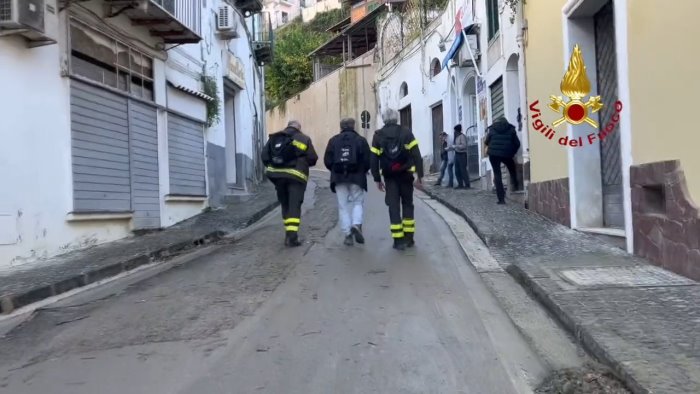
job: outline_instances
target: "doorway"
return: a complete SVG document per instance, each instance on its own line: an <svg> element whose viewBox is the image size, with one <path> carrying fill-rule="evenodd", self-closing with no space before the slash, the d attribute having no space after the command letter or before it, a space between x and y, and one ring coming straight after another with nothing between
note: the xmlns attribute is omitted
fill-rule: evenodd
<svg viewBox="0 0 700 394"><path fill-rule="evenodd" d="M400 124L406 127L410 130L412 131L412 125L411 106L409 105L399 111L400 117Z"/></svg>
<svg viewBox="0 0 700 394"><path fill-rule="evenodd" d="M609 1L594 15L595 43L598 93L605 104L599 114L599 128L602 133L606 123L614 113L614 104L618 98L616 49L613 2ZM605 138L600 141L600 151L603 204L603 223L605 227L624 228L624 219L621 154L619 122L613 131L607 134Z"/></svg>
<svg viewBox="0 0 700 394"><path fill-rule="evenodd" d="M440 136L443 131L443 106L441 102L433 107L432 108L432 118L433 140L433 162L431 168L431 172L437 172L440 170L441 162L441 158L443 150L442 143Z"/></svg>

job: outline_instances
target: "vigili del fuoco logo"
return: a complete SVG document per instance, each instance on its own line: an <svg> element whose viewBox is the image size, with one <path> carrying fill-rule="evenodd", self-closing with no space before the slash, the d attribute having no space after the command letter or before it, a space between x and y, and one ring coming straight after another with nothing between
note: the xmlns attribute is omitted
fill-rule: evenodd
<svg viewBox="0 0 700 394"><path fill-rule="evenodd" d="M568 98L566 102L562 96L551 95L548 108L562 116L553 122L551 126L544 123L541 118L541 113L538 99L530 105L530 109L533 128L550 140L554 139L556 135L555 129L562 124L567 122L573 125L578 125L586 123L598 131L587 135L587 144L591 145L597 140L603 140L614 131L620 120L620 116L623 106L620 100L614 103L614 112L604 128L599 128L599 123L590 116L599 112L604 106L600 96L591 96L585 101L591 90L582 53L579 46L575 45L565 74L560 85L560 91ZM571 138L565 135L558 139L559 145L574 147L584 146L583 137Z"/></svg>

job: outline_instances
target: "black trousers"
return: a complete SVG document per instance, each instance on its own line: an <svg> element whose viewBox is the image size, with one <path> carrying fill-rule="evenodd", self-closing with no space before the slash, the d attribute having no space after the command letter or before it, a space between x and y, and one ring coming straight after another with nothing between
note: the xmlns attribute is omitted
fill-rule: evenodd
<svg viewBox="0 0 700 394"><path fill-rule="evenodd" d="M385 198L385 202L389 209L389 213L391 226L390 227L392 238L397 239L402 239L406 236L412 237L415 232L415 224L413 194L414 188L413 183L414 179L412 174L395 178L385 179L386 193Z"/></svg>
<svg viewBox="0 0 700 394"><path fill-rule="evenodd" d="M281 205L282 215L284 222L285 231L289 233L297 233L301 224L301 208L303 203L306 186L304 182L284 178L273 180L276 189L278 200Z"/></svg>
<svg viewBox="0 0 700 394"><path fill-rule="evenodd" d="M518 186L516 168L514 158L510 158L494 156L489 156L489 160L493 169L494 181L496 188L497 197L499 201L504 201L505 195L504 185L502 180L501 163L502 163L506 166L511 178L511 182L516 190Z"/></svg>
<svg viewBox="0 0 700 394"><path fill-rule="evenodd" d="M458 171L456 171L458 186L465 187L470 187L470 178L468 170L467 156L466 152L457 152L455 155L455 161Z"/></svg>

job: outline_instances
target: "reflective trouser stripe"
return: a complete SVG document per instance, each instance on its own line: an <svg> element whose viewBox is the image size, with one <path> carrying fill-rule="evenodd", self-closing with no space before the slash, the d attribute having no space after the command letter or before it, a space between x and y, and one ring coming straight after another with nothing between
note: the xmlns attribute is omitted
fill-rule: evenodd
<svg viewBox="0 0 700 394"><path fill-rule="evenodd" d="M294 169L284 168L276 168L268 166L267 168L266 166L266 172L273 173L283 173L294 176L304 181L304 182L308 181L308 176L307 176L303 173L300 171Z"/></svg>
<svg viewBox="0 0 700 394"><path fill-rule="evenodd" d="M415 225L416 221L413 219L404 219L403 222L403 231L406 233L415 233Z"/></svg>
<svg viewBox="0 0 700 394"><path fill-rule="evenodd" d="M284 220L285 230L288 232L298 232L299 230L300 222L301 224L300 218L288 218Z"/></svg>
<svg viewBox="0 0 700 394"><path fill-rule="evenodd" d="M392 238L402 238L405 236L403 226L400 224L392 224L390 227L392 235Z"/></svg>

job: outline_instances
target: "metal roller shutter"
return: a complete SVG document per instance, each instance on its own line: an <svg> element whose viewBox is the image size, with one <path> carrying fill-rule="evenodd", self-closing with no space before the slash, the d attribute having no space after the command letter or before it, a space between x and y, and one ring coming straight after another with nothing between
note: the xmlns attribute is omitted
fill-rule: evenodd
<svg viewBox="0 0 700 394"><path fill-rule="evenodd" d="M157 117L157 111L154 107L132 100L129 105L131 162L132 205L134 212L134 227L139 229L160 227L159 167L158 162Z"/></svg>
<svg viewBox="0 0 700 394"><path fill-rule="evenodd" d="M131 210L131 196L129 142L128 100L124 97L86 84L72 82L71 89L72 164L74 196L74 211L79 212L126 212Z"/></svg>
<svg viewBox="0 0 700 394"><path fill-rule="evenodd" d="M504 104L503 87L502 78L500 78L492 84L490 88L491 98L492 120L495 120L504 115Z"/></svg>
<svg viewBox="0 0 700 394"><path fill-rule="evenodd" d="M174 114L168 113L168 139L170 186L170 193L175 195L206 196L205 164L204 147L203 124Z"/></svg>

